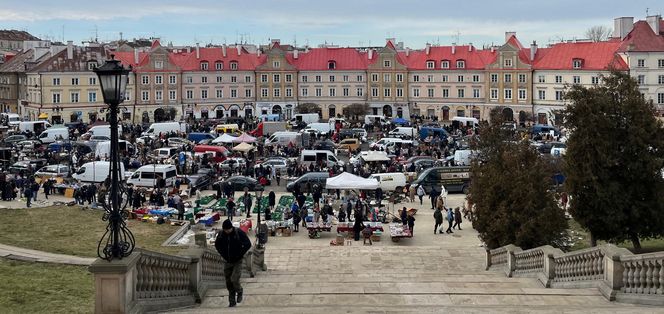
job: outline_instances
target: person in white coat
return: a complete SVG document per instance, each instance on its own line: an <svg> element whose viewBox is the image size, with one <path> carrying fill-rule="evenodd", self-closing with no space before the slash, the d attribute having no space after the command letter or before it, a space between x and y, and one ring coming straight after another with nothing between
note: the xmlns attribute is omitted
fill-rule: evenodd
<svg viewBox="0 0 664 314"><path fill-rule="evenodd" d="M442 186L441 184L441 192L440 197L442 197L443 201L443 205L446 209L448 207L447 200L448 192L443 184Z"/></svg>

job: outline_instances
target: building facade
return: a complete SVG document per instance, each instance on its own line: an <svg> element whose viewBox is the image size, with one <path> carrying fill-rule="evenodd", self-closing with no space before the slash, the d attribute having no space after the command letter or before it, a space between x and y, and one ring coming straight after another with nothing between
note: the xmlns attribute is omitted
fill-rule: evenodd
<svg viewBox="0 0 664 314"><path fill-rule="evenodd" d="M382 114L388 117L396 117L409 118L410 116L408 93L408 70L407 63L403 56L397 50L392 40L387 40L386 45L382 48L377 50L369 49L367 55L368 61L367 72L369 93L367 98L370 109L370 114Z"/></svg>
<svg viewBox="0 0 664 314"><path fill-rule="evenodd" d="M295 113L295 109L297 105L297 89L298 71L294 64L293 57L293 53L281 48L279 41L274 41L264 54L259 57L258 64L255 69L256 81L256 115L277 114L281 115L285 119L291 119Z"/></svg>

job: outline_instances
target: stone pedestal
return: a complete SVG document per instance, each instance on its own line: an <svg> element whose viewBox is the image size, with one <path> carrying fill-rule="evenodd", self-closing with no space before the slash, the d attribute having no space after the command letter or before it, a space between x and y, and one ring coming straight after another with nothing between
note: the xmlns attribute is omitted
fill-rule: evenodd
<svg viewBox="0 0 664 314"><path fill-rule="evenodd" d="M129 313L133 305L135 280L135 266L141 254L134 252L128 257L118 260L107 261L102 259L97 259L88 269L93 274L95 283L95 313L100 314L108 314Z"/></svg>

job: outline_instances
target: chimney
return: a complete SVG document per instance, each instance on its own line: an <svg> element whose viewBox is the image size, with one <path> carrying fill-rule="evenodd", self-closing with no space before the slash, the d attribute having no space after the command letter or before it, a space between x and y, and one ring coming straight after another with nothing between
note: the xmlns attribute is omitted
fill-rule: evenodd
<svg viewBox="0 0 664 314"><path fill-rule="evenodd" d="M516 32L505 32L505 41L507 42L512 36L516 36Z"/></svg>
<svg viewBox="0 0 664 314"><path fill-rule="evenodd" d="M538 47L536 41L533 41L533 42L530 47L530 61L534 61L535 57Z"/></svg>
<svg viewBox="0 0 664 314"><path fill-rule="evenodd" d="M200 59L200 48L199 43L196 43L196 58L199 59Z"/></svg>
<svg viewBox="0 0 664 314"><path fill-rule="evenodd" d="M222 53L223 57L226 57L227 53L227 47L225 43L222 47Z"/></svg>
<svg viewBox="0 0 664 314"><path fill-rule="evenodd" d="M425 52L426 50L426 55L429 55L430 54L431 44L427 43L426 45L426 49Z"/></svg>
<svg viewBox="0 0 664 314"><path fill-rule="evenodd" d="M653 15L655 16L650 16L646 17L646 20L649 25L656 35L659 35L660 33L661 17L661 15Z"/></svg>
<svg viewBox="0 0 664 314"><path fill-rule="evenodd" d="M614 19L614 32L613 37L616 38L624 39L629 33L633 29L634 19L633 17L621 17Z"/></svg>
<svg viewBox="0 0 664 314"><path fill-rule="evenodd" d="M293 55L294 59L298 59L299 54L299 50L297 49L295 49L293 53Z"/></svg>
<svg viewBox="0 0 664 314"><path fill-rule="evenodd" d="M469 43L468 52L472 52L473 50L473 44L471 43Z"/></svg>
<svg viewBox="0 0 664 314"><path fill-rule="evenodd" d="M456 43L453 43L451 47L451 51L453 55L455 54L456 50Z"/></svg>
<svg viewBox="0 0 664 314"><path fill-rule="evenodd" d="M490 50L492 54L495 50L494 49L494 46L491 46Z"/></svg>
<svg viewBox="0 0 664 314"><path fill-rule="evenodd" d="M187 46L187 50L186 48L187 53L191 53L191 47Z"/></svg>
<svg viewBox="0 0 664 314"><path fill-rule="evenodd" d="M73 41L68 41L67 44L67 59L69 60L73 59Z"/></svg>
<svg viewBox="0 0 664 314"><path fill-rule="evenodd" d="M368 59L371 60L372 60L373 54L373 49L369 49L368 52Z"/></svg>
<svg viewBox="0 0 664 314"><path fill-rule="evenodd" d="M238 45L236 45L237 53L238 56L241 55L242 46Z"/></svg>
<svg viewBox="0 0 664 314"><path fill-rule="evenodd" d="M407 47L405 51L406 56L408 57L410 52L410 48Z"/></svg>
<svg viewBox="0 0 664 314"><path fill-rule="evenodd" d="M134 63L137 64L139 63L139 52L137 48L134 48Z"/></svg>

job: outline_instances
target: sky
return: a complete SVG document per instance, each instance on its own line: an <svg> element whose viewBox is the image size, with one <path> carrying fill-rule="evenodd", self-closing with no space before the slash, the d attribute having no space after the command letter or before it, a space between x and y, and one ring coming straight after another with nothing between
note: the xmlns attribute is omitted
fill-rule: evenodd
<svg viewBox="0 0 664 314"><path fill-rule="evenodd" d="M255 44L263 44L278 38L281 42L314 47L324 43L345 46L383 46L386 38L395 38L411 48L421 48L427 43L444 45L473 43L476 47L504 43L505 32L514 30L524 46L536 40L541 47L558 41L584 38L585 31L592 26L602 25L612 29L614 17L633 16L636 20L645 19L647 9L651 16L664 11L664 1L654 0L617 1L613 0L557 0L553 1L521 0L467 0L463 1L431 0L251 0L237 1L215 0L176 1L168 0L120 0L106 1L62 0L0 0L0 28L25 30L40 38L61 41L73 40L76 44L97 37L100 41L119 40L121 31L123 39L158 37L163 44L171 42L175 45L236 43L242 41Z"/></svg>

